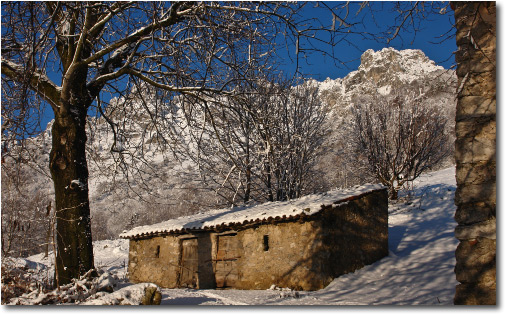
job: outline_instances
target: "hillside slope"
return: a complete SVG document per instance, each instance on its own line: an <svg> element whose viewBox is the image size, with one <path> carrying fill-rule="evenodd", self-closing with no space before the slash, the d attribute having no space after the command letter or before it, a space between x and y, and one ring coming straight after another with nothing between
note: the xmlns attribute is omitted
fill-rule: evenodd
<svg viewBox="0 0 505 314"><path fill-rule="evenodd" d="M156 126L146 117L148 113L140 103L133 113L117 112L113 115L130 115L123 127L125 134L118 134L120 146L132 147L132 153L120 156L110 152L114 142L114 135L109 126L103 119L90 118L88 126L88 150L90 204L94 239L112 239L124 230L140 225L151 224L206 209L222 207L216 195L203 184L197 165L188 160L177 159L168 151L162 151L156 144ZM320 178L320 193L335 187L347 187L370 182L374 179L350 162L349 148L350 116L350 107L359 95L388 94L394 88L405 90L425 89L429 95L429 100L446 109L446 115L453 118L455 107L454 102L455 78L454 71L437 66L419 50L408 50L398 51L389 47L378 51L368 50L362 55L360 67L343 78L321 82L313 81L309 83L318 86L323 101L331 105L329 127L332 135L327 145L327 153L317 167L324 173ZM53 189L48 169L49 153L51 146L51 122L41 135L26 142L31 168L23 167L26 179L22 186L23 198L32 197L38 193L44 197L42 212L52 199ZM9 184L2 184L2 200L9 195ZM149 108L149 102L156 102L155 95L147 94L145 99ZM122 158L135 160L134 166L126 167ZM13 160L7 158L2 168L9 168ZM453 125L448 125L448 134L453 134ZM144 142L142 149L138 149L137 142ZM6 183L9 179L3 176L2 183ZM169 129L166 124L159 127ZM12 196L19 192L13 190Z"/></svg>

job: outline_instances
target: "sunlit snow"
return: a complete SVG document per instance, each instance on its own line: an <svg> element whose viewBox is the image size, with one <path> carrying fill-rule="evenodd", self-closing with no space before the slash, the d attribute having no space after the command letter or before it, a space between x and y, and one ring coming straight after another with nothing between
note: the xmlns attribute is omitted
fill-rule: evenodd
<svg viewBox="0 0 505 314"><path fill-rule="evenodd" d="M324 289L317 291L292 291L279 286L266 290L203 290L181 289L162 289L162 305L451 305L457 283L454 272L455 261L454 254L457 244L454 232L456 224L453 218L455 212L454 193L456 188L455 177L455 167L424 175L416 181L410 197L403 193L403 199L396 204L389 204L389 255L376 263L337 278ZM95 265L114 274L122 281L120 288L131 286L126 279L128 252L128 241L123 239L94 242ZM52 273L52 255L47 258L40 254L18 261L29 267L35 267L47 274Z"/></svg>
<svg viewBox="0 0 505 314"><path fill-rule="evenodd" d="M271 217L289 217L304 214L310 216L320 211L323 205L330 205L338 201L343 200L349 197L361 195L371 191L386 188L379 184L368 184L362 186L349 189L336 190L323 193L310 195L289 201L283 202L270 202L254 206L247 206L207 211L195 215L182 217L151 225L137 227L131 230L122 232L119 237L127 238L145 234L161 232L167 232L185 229L198 229L206 227L213 227L224 224L237 223L259 219L265 219Z"/></svg>

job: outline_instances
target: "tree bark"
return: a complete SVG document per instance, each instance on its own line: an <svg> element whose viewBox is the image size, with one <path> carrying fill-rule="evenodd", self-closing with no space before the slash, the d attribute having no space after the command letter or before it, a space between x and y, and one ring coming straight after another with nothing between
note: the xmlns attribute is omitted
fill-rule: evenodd
<svg viewBox="0 0 505 314"><path fill-rule="evenodd" d="M87 137L85 129L88 108L92 101L86 86L87 69L84 65L81 69L77 67L67 72L64 78L63 87L59 106L59 110L55 111L55 119L52 129L52 149L50 155L50 169L54 185L55 194L57 243L57 248L56 270L59 277L58 284L62 285L70 282L72 278L78 278L94 267L91 228L88 188L88 179L89 175L86 157L86 145Z"/></svg>
<svg viewBox="0 0 505 314"><path fill-rule="evenodd" d="M398 191L394 186L394 184L392 184L390 188L390 199L393 200L397 200L398 198Z"/></svg>
<svg viewBox="0 0 505 314"><path fill-rule="evenodd" d="M93 268L93 257L88 190L88 171L85 150L86 138L85 127L86 112L80 112L76 111L67 116L57 116L52 127L52 148L50 156L50 168L54 184L56 209L57 251L57 269L59 276L59 285L65 284L70 282L72 278L77 278Z"/></svg>

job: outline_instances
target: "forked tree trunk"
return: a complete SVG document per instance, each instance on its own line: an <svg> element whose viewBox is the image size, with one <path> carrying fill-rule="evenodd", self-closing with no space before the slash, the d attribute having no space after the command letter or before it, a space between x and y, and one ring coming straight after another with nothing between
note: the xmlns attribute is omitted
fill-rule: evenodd
<svg viewBox="0 0 505 314"><path fill-rule="evenodd" d="M94 267L90 219L90 212L88 192L88 171L85 151L86 139L85 127L87 105L69 105L70 110L63 114L56 114L55 121L52 127L52 149L50 155L50 168L55 188L57 254L56 263L56 270L59 278L59 285L69 283L72 278L77 278Z"/></svg>

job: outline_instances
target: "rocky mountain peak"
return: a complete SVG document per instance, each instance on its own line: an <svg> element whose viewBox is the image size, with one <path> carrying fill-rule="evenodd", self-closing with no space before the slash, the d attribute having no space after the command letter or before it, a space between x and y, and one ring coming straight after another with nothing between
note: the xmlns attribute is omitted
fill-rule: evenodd
<svg viewBox="0 0 505 314"><path fill-rule="evenodd" d="M416 80L422 79L423 80L432 73L438 73L445 70L444 68L436 65L434 61L430 60L421 50L408 49L399 51L393 48L385 48L379 51L368 50L361 56L361 64L357 71L351 72L343 81L349 85L354 85L357 83L371 82L379 87L393 84L398 85L409 84Z"/></svg>
<svg viewBox="0 0 505 314"><path fill-rule="evenodd" d="M435 65L435 62L429 59L421 50L413 49L408 49L399 51L393 48L385 48L379 51L376 51L369 49L362 54L361 59L361 64L359 67L359 71L366 71L378 66L387 67L392 67L396 70L415 73L420 71L425 73L443 69L442 67Z"/></svg>
<svg viewBox="0 0 505 314"><path fill-rule="evenodd" d="M379 93L383 95L387 95L395 88L405 89L414 88L431 89L435 88L440 90L443 86L446 91L450 91L456 79L453 71L445 69L441 66L436 65L434 61L428 58L423 51L415 49L397 50L393 48L385 48L378 51L370 49L364 52L361 57L361 63L357 70L351 72L345 77L334 80L328 79L320 83L319 87L323 96L330 105L338 103L345 105L349 104L356 95Z"/></svg>

